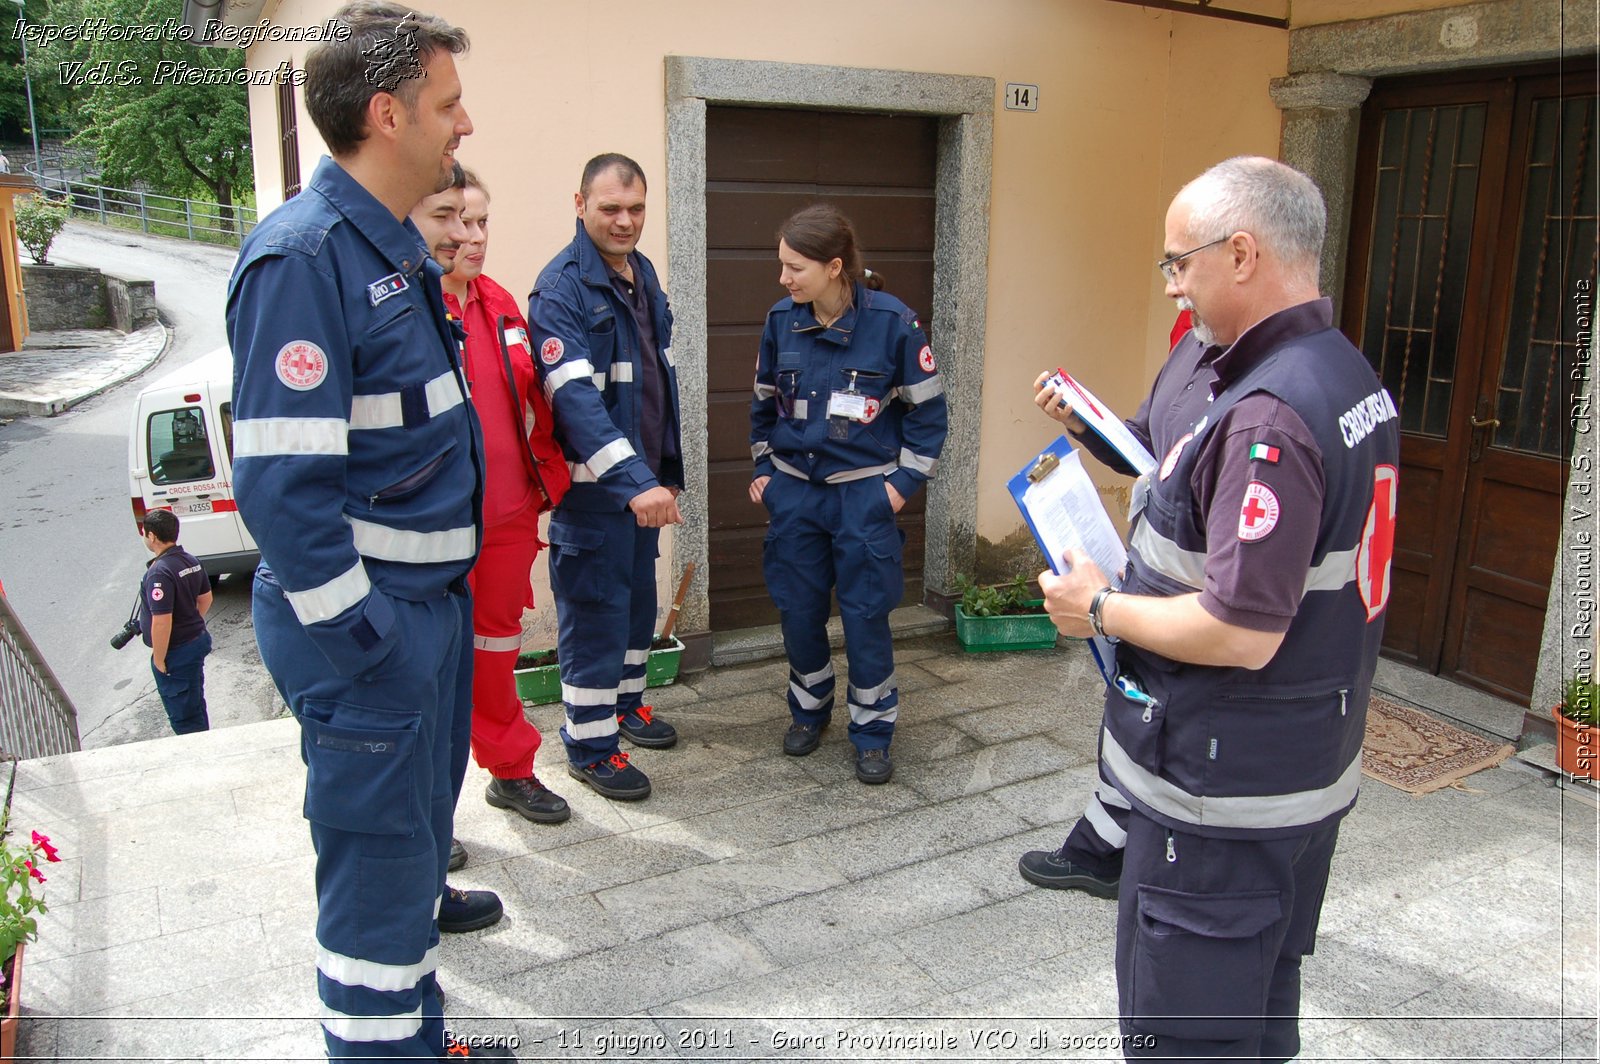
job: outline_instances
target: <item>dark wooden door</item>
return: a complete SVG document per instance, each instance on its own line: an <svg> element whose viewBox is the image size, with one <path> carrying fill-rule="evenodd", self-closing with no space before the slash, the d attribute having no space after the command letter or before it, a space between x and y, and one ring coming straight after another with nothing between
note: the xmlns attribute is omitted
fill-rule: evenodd
<svg viewBox="0 0 1600 1064"><path fill-rule="evenodd" d="M714 106L707 109L707 204L709 549L711 625L715 631L777 622L760 567L767 512L747 499L752 465L748 440L751 393L760 338L767 312L785 293L778 281L776 228L797 208L822 199L838 206L853 221L869 267L884 274L887 289L917 311L928 328L932 302L937 118ZM905 533L906 602L921 602L926 492L911 500L899 517Z"/></svg>
<svg viewBox="0 0 1600 1064"><path fill-rule="evenodd" d="M1582 277L1593 283L1596 264L1593 71L1588 76L1519 74L1490 78L1378 86L1366 107L1360 151L1344 328L1373 362L1400 410L1402 437L1399 512L1386 652L1431 671L1524 703L1530 697L1560 525L1571 443L1572 361L1577 337L1571 299Z"/></svg>

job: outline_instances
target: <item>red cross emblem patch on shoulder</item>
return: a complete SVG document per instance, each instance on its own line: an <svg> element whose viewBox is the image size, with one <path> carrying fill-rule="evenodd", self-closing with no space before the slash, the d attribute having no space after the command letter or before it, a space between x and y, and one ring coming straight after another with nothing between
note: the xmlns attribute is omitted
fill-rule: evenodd
<svg viewBox="0 0 1600 1064"><path fill-rule="evenodd" d="M551 337L542 344L540 351L540 356L543 363L547 365L553 365L560 361L564 353L564 345L559 338Z"/></svg>
<svg viewBox="0 0 1600 1064"><path fill-rule="evenodd" d="M1238 539L1248 542L1258 541L1270 534L1278 522L1281 510L1279 500L1270 487L1259 481L1252 481L1247 487L1241 509L1238 530Z"/></svg>

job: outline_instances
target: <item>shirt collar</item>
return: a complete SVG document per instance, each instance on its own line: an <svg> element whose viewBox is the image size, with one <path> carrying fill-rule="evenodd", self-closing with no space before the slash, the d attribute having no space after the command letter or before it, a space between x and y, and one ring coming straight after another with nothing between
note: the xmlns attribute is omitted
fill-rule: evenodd
<svg viewBox="0 0 1600 1064"><path fill-rule="evenodd" d="M1201 359L1202 363L1211 362L1218 377L1212 385L1213 395L1220 394L1231 382L1240 378L1273 351L1289 340L1332 327L1332 301L1328 298L1318 298L1276 312L1251 325L1229 348L1211 347Z"/></svg>
<svg viewBox="0 0 1600 1064"><path fill-rule="evenodd" d="M823 327L815 316L814 303L799 304L804 308L804 315L793 322L792 332L819 331L821 336L841 343L848 344L858 314L869 294L868 290L858 282L854 285L852 302L843 314L829 326Z"/></svg>
<svg viewBox="0 0 1600 1064"><path fill-rule="evenodd" d="M330 157L323 155L309 183L374 246L384 258L401 272L413 275L421 271L425 263L431 261L421 235L408 218L400 221L364 187Z"/></svg>

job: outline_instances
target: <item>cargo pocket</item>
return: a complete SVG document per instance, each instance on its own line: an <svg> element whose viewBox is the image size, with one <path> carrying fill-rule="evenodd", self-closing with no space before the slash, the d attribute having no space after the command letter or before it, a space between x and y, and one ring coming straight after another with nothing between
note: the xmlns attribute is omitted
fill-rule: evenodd
<svg viewBox="0 0 1600 1064"><path fill-rule="evenodd" d="M1244 1038L1261 1029L1272 962L1267 955L1267 931L1283 917L1279 891L1226 894L1189 894L1144 885L1138 888L1136 937L1133 953L1132 1023L1136 1031L1198 1040L1231 1041Z"/></svg>
<svg viewBox="0 0 1600 1064"><path fill-rule="evenodd" d="M875 617L887 614L899 604L904 589L903 550L905 535L893 522L892 509L885 496L884 508L892 514L889 521L873 532L867 543L871 572L865 582L872 592L866 615ZM866 482L880 493L885 493L881 481L874 477Z"/></svg>
<svg viewBox="0 0 1600 1064"><path fill-rule="evenodd" d="M559 598L575 602L597 602L601 600L606 574L601 571L598 555L605 538L603 530L551 520L548 530L551 553L550 560L552 591Z"/></svg>
<svg viewBox="0 0 1600 1064"><path fill-rule="evenodd" d="M415 833L414 815L420 804L415 793L415 759L420 716L381 711L343 702L308 699L301 717L303 750L307 770L304 818L333 829L356 833L412 837Z"/></svg>

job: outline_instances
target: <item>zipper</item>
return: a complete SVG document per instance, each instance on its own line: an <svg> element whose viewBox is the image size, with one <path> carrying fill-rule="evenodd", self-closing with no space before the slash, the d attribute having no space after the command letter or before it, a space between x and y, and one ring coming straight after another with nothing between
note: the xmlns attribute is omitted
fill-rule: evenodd
<svg viewBox="0 0 1600 1064"><path fill-rule="evenodd" d="M452 446L429 462L420 469L398 482L382 489L369 497L369 509L375 509L378 502L391 502L407 496L421 489L438 471L455 447Z"/></svg>
<svg viewBox="0 0 1600 1064"><path fill-rule="evenodd" d="M1177 859L1174 836L1170 828L1166 833L1166 837L1165 858L1168 863L1176 863Z"/></svg>

